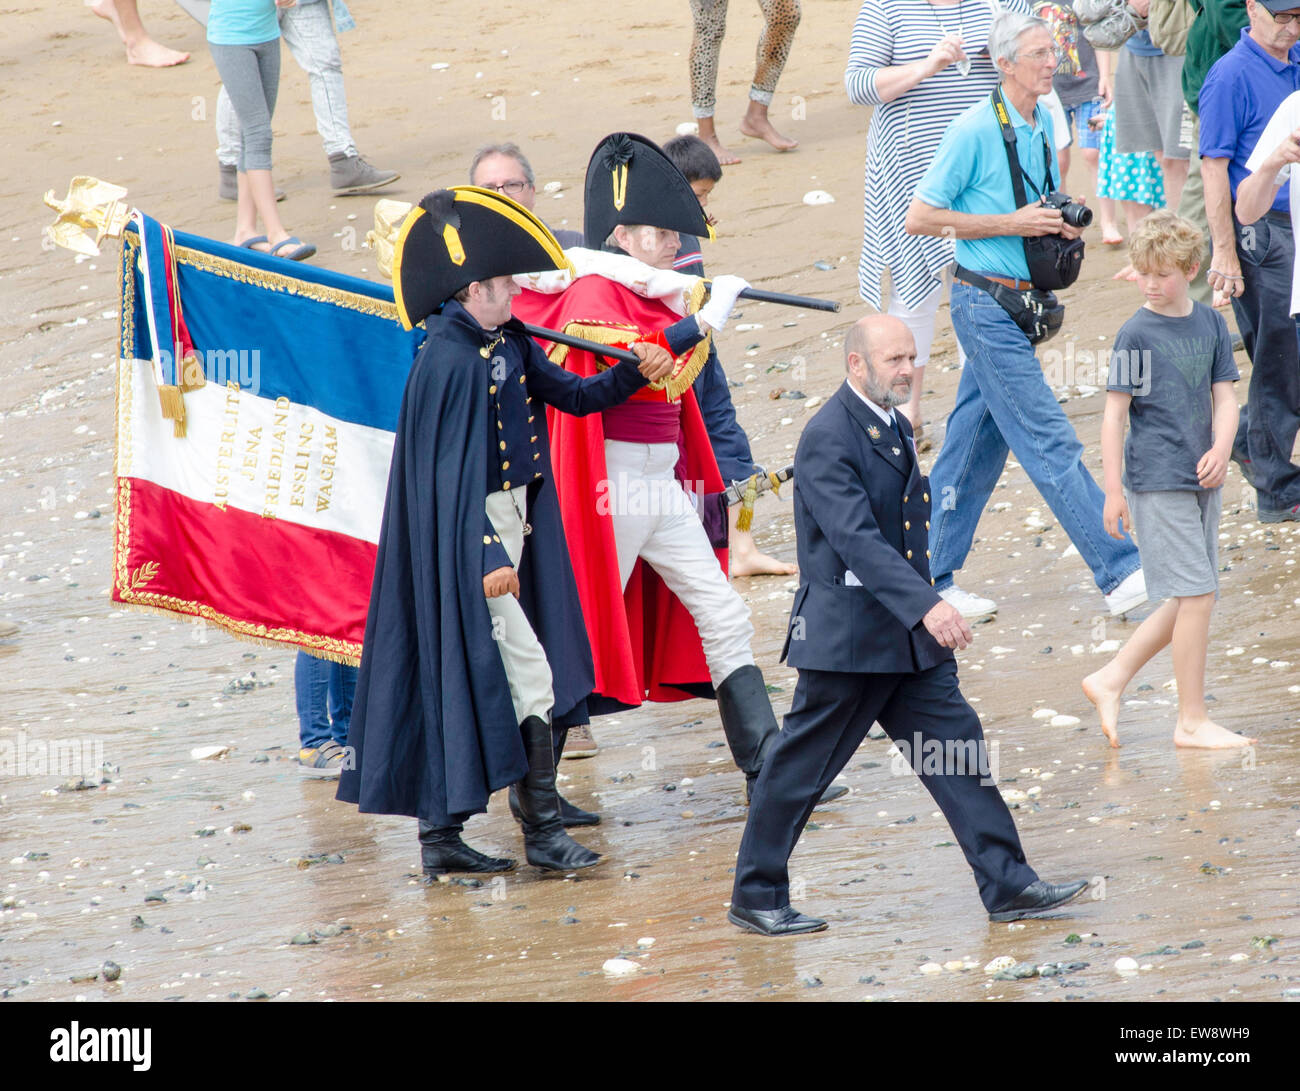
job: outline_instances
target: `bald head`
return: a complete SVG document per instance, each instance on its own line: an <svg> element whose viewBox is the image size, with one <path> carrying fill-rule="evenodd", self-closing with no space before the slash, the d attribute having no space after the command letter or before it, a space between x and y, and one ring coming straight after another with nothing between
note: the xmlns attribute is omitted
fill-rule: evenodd
<svg viewBox="0 0 1300 1091"><path fill-rule="evenodd" d="M853 325L845 339L845 363L850 382L871 401L885 409L904 404L910 396L913 366L916 355L915 341L909 328L898 318L887 315L868 315Z"/></svg>
<svg viewBox="0 0 1300 1091"><path fill-rule="evenodd" d="M879 340L902 337L911 340L912 336L907 326L899 319L890 315L875 314L863 317L851 327L845 341L844 348L846 371L850 371L850 357L855 354L870 362L873 347Z"/></svg>

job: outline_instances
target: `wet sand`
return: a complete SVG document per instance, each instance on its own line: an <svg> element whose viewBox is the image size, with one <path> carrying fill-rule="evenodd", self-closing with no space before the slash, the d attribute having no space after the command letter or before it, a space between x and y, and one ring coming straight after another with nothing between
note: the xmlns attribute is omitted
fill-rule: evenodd
<svg viewBox="0 0 1300 1091"><path fill-rule="evenodd" d="M216 201L211 120L218 80L196 25L174 8L146 4L146 23L161 42L195 52L190 64L161 72L126 67L108 26L84 11L4 4L7 167L0 189L0 622L19 629L0 641L0 743L33 749L57 739L101 745L108 784L59 792L68 775L0 775L0 995L15 999L363 999L1279 999L1300 987L1296 920L1300 870L1298 526L1260 527L1235 467L1224 492L1222 598L1214 620L1208 677L1219 722L1261 739L1250 755L1175 752L1168 655L1140 674L1121 722L1122 751L1109 751L1078 685L1134 627L1106 618L1089 574L1020 468L1009 462L961 582L1003 604L960 660L965 692L980 711L1031 862L1045 878L1097 880L1067 916L991 926L949 830L911 772L894 773L887 742L867 741L844 772L853 794L816 814L791 863L799 907L830 919L828 933L780 943L742 934L724 920L745 807L712 704L692 701L596 722L599 756L562 763L566 795L605 814L603 826L577 835L606 859L572 880L523 869L498 882L420 885L412 821L361 815L297 772L291 652L244 645L213 629L117 609L109 602L117 247L87 262L41 248L42 192L84 172L127 186L133 203L177 227L225 239L233 227L233 206ZM351 119L363 155L404 175L383 195L413 201L433 185L459 182L479 141L517 139L562 197L540 197L539 212L554 226L576 226L588 151L605 131L624 126L663 140L686 119L686 7L651 16L619 0L620 30L574 3L554 4L539 28L531 4L497 4L492 25L465 26L459 4L412 17L407 5L365 5L343 42ZM713 206L723 234L705 256L711 271L739 271L761 287L834 297L846 306L838 316L749 305L719 341L742 422L767 465L787 462L812 397L826 398L841 380L840 343L856 304L865 111L847 104L840 83L855 3L809 4L772 116L803 144L787 156L734 136L743 164L728 169ZM353 245L371 224L371 199L331 197L303 74L286 55L275 132L285 224L320 247L318 265L370 277L373 255ZM1132 286L1110 281L1122 258L1093 245L1055 348L1102 346L1140 302ZM795 582L768 577L737 582L755 614L757 656L783 713L795 673L776 663ZM758 12L736 4L723 57L720 126L726 140L742 112ZM958 378L946 317L924 385L936 451ZM499 797L466 833L483 850L520 855L519 834ZM794 559L789 500L761 501L755 525L760 546ZM1065 405L1098 473L1102 395L1074 389ZM999 956L1065 972L1020 980L999 980L983 968ZM634 976L609 978L600 967L621 954L641 964ZM124 968L119 981L84 980L110 959ZM1060 727L1032 715L1045 707L1082 721ZM224 760L194 760L201 746L231 746ZM837 202L808 208L802 195L827 189ZM596 61L559 70L554 59L583 53ZM1126 956L1145 968L1123 977L1113 965Z"/></svg>

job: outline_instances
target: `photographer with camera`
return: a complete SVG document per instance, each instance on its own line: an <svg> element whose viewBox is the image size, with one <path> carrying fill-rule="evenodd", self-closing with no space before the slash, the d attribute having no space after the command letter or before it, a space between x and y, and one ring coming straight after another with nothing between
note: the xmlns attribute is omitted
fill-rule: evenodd
<svg viewBox="0 0 1300 1091"><path fill-rule="evenodd" d="M1104 495L1083 463L1083 448L1042 373L1033 347L1059 330L1064 311L1053 292L1075 282L1083 258L1082 230L1092 218L1085 206L1056 191L1051 121L1037 101L1050 91L1059 59L1048 24L1035 17L1005 12L993 24L988 47L1003 79L992 95L964 112L950 125L907 213L907 232L955 238L957 266L951 304L953 327L967 357L941 451L930 476L936 512L930 536L934 585L942 597L970 619L995 612L997 603L957 588L952 579L969 552L980 517L1012 451L1089 566L1113 616L1144 603L1147 593L1133 541L1110 539L1103 525Z"/></svg>

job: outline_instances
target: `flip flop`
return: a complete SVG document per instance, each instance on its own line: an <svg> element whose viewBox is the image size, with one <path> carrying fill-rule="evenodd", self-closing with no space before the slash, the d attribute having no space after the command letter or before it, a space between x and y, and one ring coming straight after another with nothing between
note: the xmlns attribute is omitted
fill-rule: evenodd
<svg viewBox="0 0 1300 1091"><path fill-rule="evenodd" d="M269 243L268 237L264 235L250 237L238 245L242 248L256 249L256 244L261 243Z"/></svg>
<svg viewBox="0 0 1300 1091"><path fill-rule="evenodd" d="M270 248L269 253L273 255L295 261L302 261L315 255L318 249L312 244L306 244L296 237L292 236ZM279 253L286 246L296 247L290 253L284 254Z"/></svg>

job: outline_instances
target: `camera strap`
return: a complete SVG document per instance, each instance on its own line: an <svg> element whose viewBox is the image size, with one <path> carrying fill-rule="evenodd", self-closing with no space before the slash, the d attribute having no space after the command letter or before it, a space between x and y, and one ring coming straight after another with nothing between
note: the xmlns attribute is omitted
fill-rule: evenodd
<svg viewBox="0 0 1300 1091"><path fill-rule="evenodd" d="M1035 189L1035 195L1040 197L1054 190L1052 171L1052 155L1044 126L1040 131L1044 154L1044 179L1041 190L1022 167L1017 151L1017 139L1001 89L997 87L990 95L995 115L1000 127L1009 165L1017 210L1028 203L1024 185L1025 181Z"/></svg>

